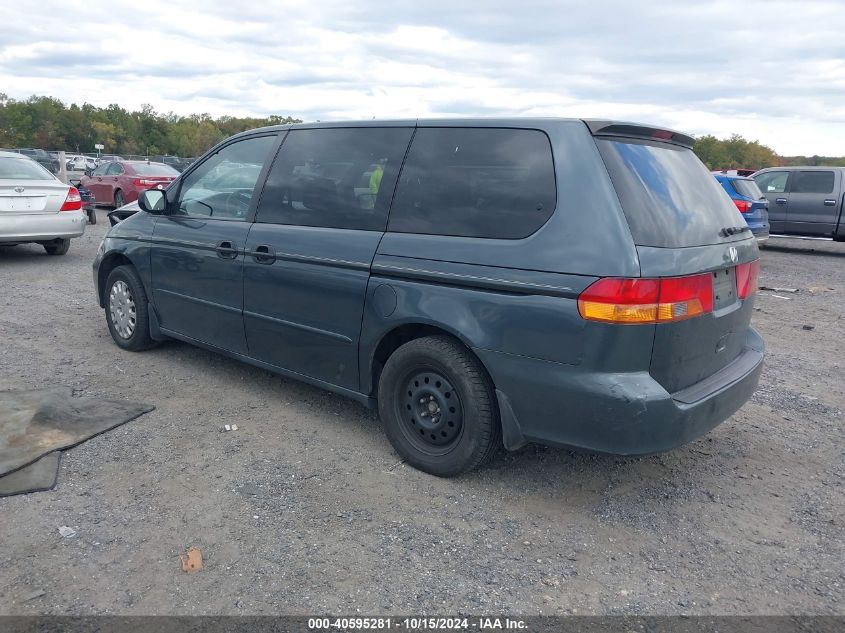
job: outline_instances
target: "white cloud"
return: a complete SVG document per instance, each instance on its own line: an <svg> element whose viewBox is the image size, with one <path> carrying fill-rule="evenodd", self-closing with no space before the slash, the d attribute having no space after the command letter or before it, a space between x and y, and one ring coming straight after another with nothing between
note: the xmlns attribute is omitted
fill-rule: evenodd
<svg viewBox="0 0 845 633"><path fill-rule="evenodd" d="M768 144L783 154L845 155L845 15L838 0L794 2L759 0L685 3L608 1L591 3L536 0L469 2L444 1L375 3L321 0L240 5L222 0L180 3L151 0L144 3L88 2L69 23L68 4L54 1L25 1L0 24L0 91L16 98L47 94L68 102L115 103L134 109L147 102L163 112L247 115L288 114L307 119L497 115L591 116L635 120L671 126L695 134L741 134Z"/></svg>

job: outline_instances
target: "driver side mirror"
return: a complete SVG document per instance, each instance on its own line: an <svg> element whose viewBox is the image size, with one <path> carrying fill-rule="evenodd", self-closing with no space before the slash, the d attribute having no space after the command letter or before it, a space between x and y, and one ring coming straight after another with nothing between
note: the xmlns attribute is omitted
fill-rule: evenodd
<svg viewBox="0 0 845 633"><path fill-rule="evenodd" d="M145 211L154 215L161 215L165 213L167 208L167 201L166 192L161 189L150 189L144 191L139 195L138 202L140 208Z"/></svg>

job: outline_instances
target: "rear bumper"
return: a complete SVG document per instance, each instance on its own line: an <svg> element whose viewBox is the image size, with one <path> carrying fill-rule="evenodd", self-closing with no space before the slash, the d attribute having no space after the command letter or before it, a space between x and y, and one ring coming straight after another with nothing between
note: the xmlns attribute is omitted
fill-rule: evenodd
<svg viewBox="0 0 845 633"><path fill-rule="evenodd" d="M679 392L670 394L646 372L626 373L593 373L576 366L559 364L483 350L475 350L489 370L497 388L506 448L514 449L528 442L581 448L601 452L624 455L641 455L663 452L687 443L706 433L736 412L751 396L757 385L762 368L764 353L763 339L749 327L743 352L732 363L706 379Z"/></svg>
<svg viewBox="0 0 845 633"><path fill-rule="evenodd" d="M67 211L48 214L0 214L0 242L14 243L47 240L59 238L73 238L83 235L88 217L83 210L78 211Z"/></svg>

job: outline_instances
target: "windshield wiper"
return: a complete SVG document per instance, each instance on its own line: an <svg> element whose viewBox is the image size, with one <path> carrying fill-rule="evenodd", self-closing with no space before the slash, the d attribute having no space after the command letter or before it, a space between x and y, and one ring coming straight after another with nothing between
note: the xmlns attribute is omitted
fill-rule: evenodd
<svg viewBox="0 0 845 633"><path fill-rule="evenodd" d="M750 231L750 228L746 225L743 226L729 227L722 228L718 234L723 237L728 237L734 235L739 234L746 231Z"/></svg>

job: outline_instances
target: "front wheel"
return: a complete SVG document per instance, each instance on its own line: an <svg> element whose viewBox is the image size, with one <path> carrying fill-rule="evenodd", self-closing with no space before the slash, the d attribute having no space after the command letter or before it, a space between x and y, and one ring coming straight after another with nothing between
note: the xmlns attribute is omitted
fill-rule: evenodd
<svg viewBox="0 0 845 633"><path fill-rule="evenodd" d="M154 342L150 336L148 316L148 303L143 285L134 268L125 264L114 269L107 278L105 290L105 309L107 324L114 342L122 348L131 351L139 351L153 346Z"/></svg>
<svg viewBox="0 0 845 633"><path fill-rule="evenodd" d="M436 476L450 477L475 469L489 459L500 444L501 430L492 384L477 358L458 342L446 336L433 336L413 340L398 348L387 360L379 382L378 393L379 413L389 440L399 455L412 466Z"/></svg>
<svg viewBox="0 0 845 633"><path fill-rule="evenodd" d="M115 208L119 208L124 206L125 202L124 193L120 190L116 190L114 194L114 202Z"/></svg>

